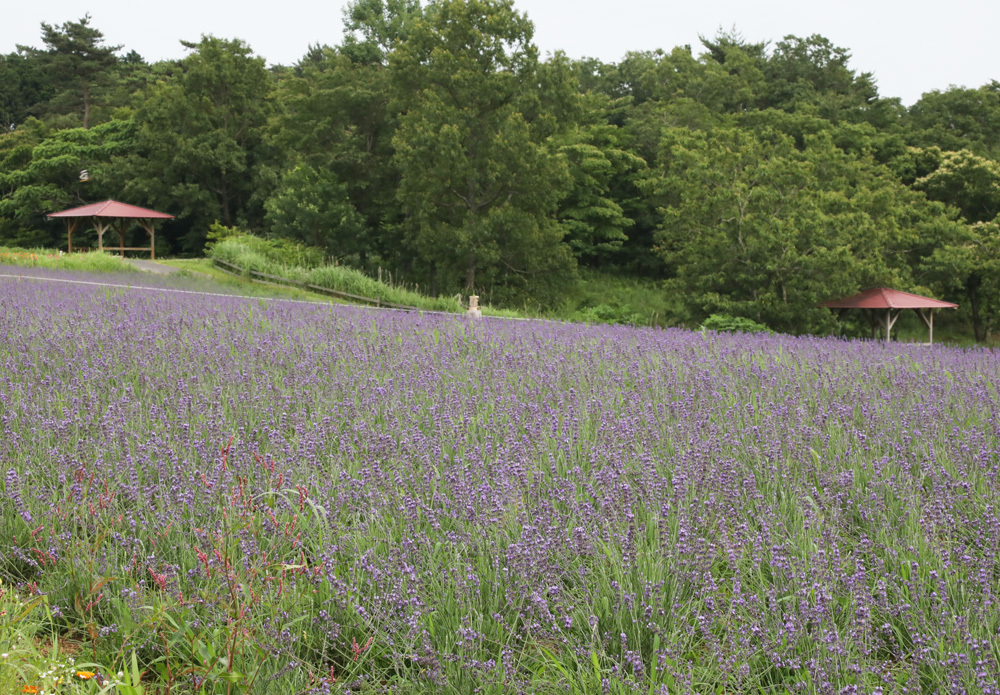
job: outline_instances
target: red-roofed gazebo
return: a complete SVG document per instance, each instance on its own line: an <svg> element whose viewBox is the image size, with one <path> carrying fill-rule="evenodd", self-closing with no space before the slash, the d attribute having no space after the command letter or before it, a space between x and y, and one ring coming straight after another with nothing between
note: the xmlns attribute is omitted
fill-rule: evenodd
<svg viewBox="0 0 1000 695"><path fill-rule="evenodd" d="M98 236L98 249L103 251L103 234L112 226L117 231L120 243L118 249L123 258L125 250L136 251L150 251L150 259L155 259L155 243L153 220L160 219L174 219L172 215L111 200L78 207L47 215L48 218L67 218L68 242L68 252L72 253L72 234L78 225L81 218L91 218ZM131 222L138 222L150 235L150 247L124 247L125 232Z"/></svg>
<svg viewBox="0 0 1000 695"><path fill-rule="evenodd" d="M821 306L833 309L840 309L840 316L848 309L862 309L875 331L875 326L884 327L886 340L890 340L891 330L902 310L913 309L929 328L929 342L933 343L933 310L941 308L958 308L956 304L897 290L886 288L873 288L839 300L823 302Z"/></svg>

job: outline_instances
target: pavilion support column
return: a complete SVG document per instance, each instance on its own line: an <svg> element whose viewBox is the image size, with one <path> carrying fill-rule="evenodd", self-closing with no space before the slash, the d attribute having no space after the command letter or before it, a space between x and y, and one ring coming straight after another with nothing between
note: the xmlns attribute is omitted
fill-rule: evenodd
<svg viewBox="0 0 1000 695"><path fill-rule="evenodd" d="M928 309L926 315L923 310L917 309L917 312L929 330L929 340L928 345L933 344L933 316L934 314L933 309Z"/></svg>
<svg viewBox="0 0 1000 695"><path fill-rule="evenodd" d="M155 260L155 243L154 224L152 219L141 219L140 223L150 237L150 260Z"/></svg>
<svg viewBox="0 0 1000 695"><path fill-rule="evenodd" d="M72 254L73 250L72 243L72 234L75 229L78 225L80 219L74 218L70 218L67 220L68 242L68 253Z"/></svg>
<svg viewBox="0 0 1000 695"><path fill-rule="evenodd" d="M902 311L898 311L894 317L892 314L892 310L890 307L887 311L885 320L886 336L886 342L890 341L891 337L891 330L899 316Z"/></svg>
<svg viewBox="0 0 1000 695"><path fill-rule="evenodd" d="M99 218L95 217L93 220L94 227L98 237L98 250L103 252L103 234L111 227L111 223L105 222Z"/></svg>
<svg viewBox="0 0 1000 695"><path fill-rule="evenodd" d="M120 257L124 260L124 238L126 229L125 228L126 223L124 219L120 219L117 227L117 231L119 238L120 245L119 246Z"/></svg>

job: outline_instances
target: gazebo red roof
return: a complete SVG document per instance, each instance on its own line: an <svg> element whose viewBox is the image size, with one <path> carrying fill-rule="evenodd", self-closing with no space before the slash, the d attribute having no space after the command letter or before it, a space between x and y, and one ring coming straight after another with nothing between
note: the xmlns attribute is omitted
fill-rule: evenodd
<svg viewBox="0 0 1000 695"><path fill-rule="evenodd" d="M922 309L945 308L957 308L957 304L887 288L873 288L843 299L824 302L820 305L829 308L860 309Z"/></svg>
<svg viewBox="0 0 1000 695"><path fill-rule="evenodd" d="M174 219L172 215L111 200L91 204L46 215L50 218L96 217L147 219Z"/></svg>

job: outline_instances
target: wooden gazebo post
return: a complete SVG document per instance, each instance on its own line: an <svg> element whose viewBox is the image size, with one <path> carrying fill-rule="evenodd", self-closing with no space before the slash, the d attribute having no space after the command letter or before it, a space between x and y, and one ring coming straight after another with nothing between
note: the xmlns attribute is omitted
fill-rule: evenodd
<svg viewBox="0 0 1000 695"><path fill-rule="evenodd" d="M103 234L112 226L110 222L105 222L102 218L95 217L93 220L95 230L98 236L98 250L103 252Z"/></svg>
<svg viewBox="0 0 1000 695"><path fill-rule="evenodd" d="M75 229L79 223L79 219L68 219L67 222L68 248L68 253L72 253L72 234Z"/></svg>

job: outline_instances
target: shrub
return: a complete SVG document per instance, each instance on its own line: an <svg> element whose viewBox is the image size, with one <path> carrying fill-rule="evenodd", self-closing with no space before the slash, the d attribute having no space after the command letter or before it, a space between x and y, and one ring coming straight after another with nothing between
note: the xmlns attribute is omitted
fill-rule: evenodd
<svg viewBox="0 0 1000 695"><path fill-rule="evenodd" d="M702 325L702 329L720 332L763 333L771 333L773 332L765 325L745 317L736 317L727 315L713 314L706 319Z"/></svg>
<svg viewBox="0 0 1000 695"><path fill-rule="evenodd" d="M570 316L571 320L587 323L600 323L634 325L649 325L641 314L637 313L629 306L621 307L615 307L605 304L601 304L596 306L579 309Z"/></svg>

